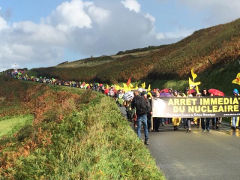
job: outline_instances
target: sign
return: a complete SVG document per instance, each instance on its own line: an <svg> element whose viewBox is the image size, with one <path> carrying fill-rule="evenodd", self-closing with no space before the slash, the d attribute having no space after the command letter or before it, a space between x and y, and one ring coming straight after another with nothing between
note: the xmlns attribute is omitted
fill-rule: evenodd
<svg viewBox="0 0 240 180"><path fill-rule="evenodd" d="M159 98L153 98L152 103L153 117L169 117L167 118L176 117L188 118L199 117L229 117L240 116L240 97L163 97Z"/></svg>

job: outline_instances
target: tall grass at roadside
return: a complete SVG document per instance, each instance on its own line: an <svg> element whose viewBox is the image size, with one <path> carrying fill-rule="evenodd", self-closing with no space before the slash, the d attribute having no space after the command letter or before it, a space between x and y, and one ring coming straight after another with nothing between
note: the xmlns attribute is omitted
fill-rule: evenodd
<svg viewBox="0 0 240 180"><path fill-rule="evenodd" d="M127 120L123 118L114 100L92 91L87 91L71 88L50 86L47 88L42 87L42 92L36 95L39 88L32 83L26 82L20 82L30 84L26 94L23 99L27 99L26 103L31 107L34 118L33 126L25 126L12 137L0 139L0 179L93 179L164 179L164 177L157 167L150 154L143 144L137 137L135 133L131 128Z"/></svg>

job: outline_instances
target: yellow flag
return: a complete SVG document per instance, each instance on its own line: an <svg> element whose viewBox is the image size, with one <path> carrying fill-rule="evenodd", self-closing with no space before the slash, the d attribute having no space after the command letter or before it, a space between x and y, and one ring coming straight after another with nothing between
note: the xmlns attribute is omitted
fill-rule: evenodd
<svg viewBox="0 0 240 180"><path fill-rule="evenodd" d="M191 89L201 84L201 82L194 82L190 79L192 78L189 78L189 85L190 89Z"/></svg>
<svg viewBox="0 0 240 180"><path fill-rule="evenodd" d="M124 83L123 84L123 88L125 92L131 91L131 88L126 85L128 84Z"/></svg>
<svg viewBox="0 0 240 180"><path fill-rule="evenodd" d="M197 78L197 74L194 73L193 69L191 69L191 73L193 80L193 81Z"/></svg>
<svg viewBox="0 0 240 180"><path fill-rule="evenodd" d="M149 91L148 94L151 98L152 96L152 95Z"/></svg>
<svg viewBox="0 0 240 180"><path fill-rule="evenodd" d="M197 93L201 93L199 91L199 87L197 85L196 88Z"/></svg>
<svg viewBox="0 0 240 180"><path fill-rule="evenodd" d="M240 85L240 73L238 73L236 79L235 78L232 82L233 84L237 84Z"/></svg>
<svg viewBox="0 0 240 180"><path fill-rule="evenodd" d="M149 84L147 91L150 92L151 90L151 84Z"/></svg>
<svg viewBox="0 0 240 180"><path fill-rule="evenodd" d="M141 86L144 90L146 86L145 82L141 84Z"/></svg>
<svg viewBox="0 0 240 180"><path fill-rule="evenodd" d="M122 90L121 89L119 85L115 85L115 88L118 92L118 90Z"/></svg>
<svg viewBox="0 0 240 180"><path fill-rule="evenodd" d="M130 88L133 88L133 86L131 82L129 85Z"/></svg>
<svg viewBox="0 0 240 180"><path fill-rule="evenodd" d="M107 84L106 89L109 89L109 85L108 86Z"/></svg>
<svg viewBox="0 0 240 180"><path fill-rule="evenodd" d="M139 87L138 88L138 83L136 83L134 88L133 89L133 90L137 90Z"/></svg>

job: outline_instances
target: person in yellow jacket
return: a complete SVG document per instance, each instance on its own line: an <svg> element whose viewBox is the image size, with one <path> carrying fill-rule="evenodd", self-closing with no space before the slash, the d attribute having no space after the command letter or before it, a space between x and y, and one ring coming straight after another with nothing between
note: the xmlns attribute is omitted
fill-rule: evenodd
<svg viewBox="0 0 240 180"><path fill-rule="evenodd" d="M178 128L181 122L181 118L179 117L173 117L172 120L173 125L174 129L174 131L178 130ZM176 97L181 97L178 92L179 91L175 90L173 92L173 96Z"/></svg>

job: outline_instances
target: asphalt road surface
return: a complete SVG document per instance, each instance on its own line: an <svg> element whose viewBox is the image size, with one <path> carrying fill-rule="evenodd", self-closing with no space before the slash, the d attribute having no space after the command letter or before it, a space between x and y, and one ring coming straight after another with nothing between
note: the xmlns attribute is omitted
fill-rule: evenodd
<svg viewBox="0 0 240 180"><path fill-rule="evenodd" d="M224 127L221 131L213 131L203 133L202 131L195 127L191 133L186 133L186 130L173 131L171 127L162 127L159 132L150 132L150 144L148 147L157 164L164 173L167 179L172 180L205 180L209 179L214 180L240 180L240 142L238 130L236 134L231 134L232 131L228 128Z"/></svg>
<svg viewBox="0 0 240 180"><path fill-rule="evenodd" d="M191 133L186 133L185 128L180 128L179 131L173 131L173 127L171 125L163 127L160 127L160 132L150 132L149 137L150 144L147 146L156 162L158 167L162 170L168 180L240 180L240 130L232 131L228 124L222 124L219 131L211 130L208 132L202 132L200 128L193 127ZM122 113L126 116L125 108L120 108Z"/></svg>

